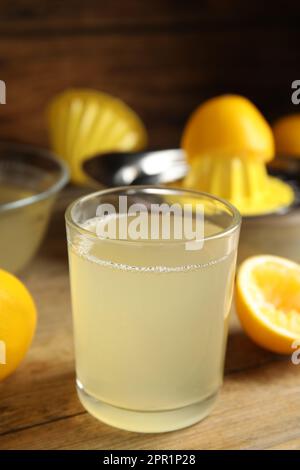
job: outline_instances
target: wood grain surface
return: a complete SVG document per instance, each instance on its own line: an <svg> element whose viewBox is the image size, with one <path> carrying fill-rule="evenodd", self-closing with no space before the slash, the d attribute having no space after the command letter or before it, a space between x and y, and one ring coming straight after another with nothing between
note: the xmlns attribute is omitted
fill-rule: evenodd
<svg viewBox="0 0 300 470"><path fill-rule="evenodd" d="M78 191L68 189L60 198L46 239L37 257L28 269L23 273L22 278L31 291L37 303L39 314L38 330L33 344L24 362L12 376L0 384L0 449L271 449L300 448L300 366L293 365L289 358L274 355L257 347L242 332L236 318L232 317L226 360L226 369L224 385L213 413L202 422L184 430L162 434L138 434L117 430L99 422L85 412L76 396L75 386L71 312L63 211L67 203L77 195Z"/></svg>

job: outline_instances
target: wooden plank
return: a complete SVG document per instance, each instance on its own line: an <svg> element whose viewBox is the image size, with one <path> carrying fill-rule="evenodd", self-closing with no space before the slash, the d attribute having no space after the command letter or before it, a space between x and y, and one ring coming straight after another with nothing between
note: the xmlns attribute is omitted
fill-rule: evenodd
<svg viewBox="0 0 300 470"><path fill-rule="evenodd" d="M72 3L65 1L54 0L50 2L37 2L37 0L21 0L14 2L7 0L1 0L1 15L0 34L10 34L35 33L42 34L60 31L85 31L93 29L100 31L112 30L125 32L133 28L154 30L161 28L184 27L184 25L215 28L233 27L258 26L262 24L266 27L280 26L289 28L294 25L297 27L300 13L299 2L287 2L284 8L274 3L266 15L265 6L262 2L252 2L247 3L236 0L196 2L185 3L177 0L152 0L152 2L142 2L138 0L128 0L124 1L114 0L109 1L90 0L83 2L79 0L73 0Z"/></svg>
<svg viewBox="0 0 300 470"><path fill-rule="evenodd" d="M299 450L300 448L300 437L296 437L296 438L290 440L286 442L280 443L276 445L271 447L270 450Z"/></svg>
<svg viewBox="0 0 300 470"><path fill-rule="evenodd" d="M296 448L300 441L300 397L298 392L300 383L300 377L299 372L293 364L287 362L275 363L250 371L232 374L227 377L216 407L210 416L202 422L184 430L159 435L130 433L114 429L99 422L85 413L65 418L1 436L0 441L0 449L153 449L263 449L275 447L286 449L291 441Z"/></svg>
<svg viewBox="0 0 300 470"><path fill-rule="evenodd" d="M47 37L13 37L0 40L0 75L7 85L7 104L0 107L0 138L9 139L47 145L47 136L44 112L48 101L59 91L71 86L96 88L120 97L135 109L145 122L150 134L150 146L155 147L179 146L183 126L191 111L201 102L211 96L226 92L234 92L244 94L254 101L270 118L282 113L296 111L291 102L291 82L297 77L300 52L298 46L298 32L292 31L280 37L278 30L249 32L244 35L242 44L239 30L217 31L188 31L170 32L120 34L58 35Z"/></svg>

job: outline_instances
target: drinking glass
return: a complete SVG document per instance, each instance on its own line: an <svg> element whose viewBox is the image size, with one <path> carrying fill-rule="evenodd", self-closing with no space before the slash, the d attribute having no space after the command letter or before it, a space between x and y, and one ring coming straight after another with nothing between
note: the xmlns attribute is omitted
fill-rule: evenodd
<svg viewBox="0 0 300 470"><path fill-rule="evenodd" d="M67 209L66 218L75 345L77 388L79 398L85 408L99 420L119 428L141 432L164 432L186 427L204 418L212 409L222 382L229 316L233 291L238 240L241 219L237 210L227 202L208 194L171 188L138 186L104 190L85 196L76 201ZM142 239L128 234L103 236L103 226L114 219L118 228L125 220L128 229L134 218L132 214L126 219L124 209L120 210L120 196L126 199L127 206L138 205L143 207L143 216L150 219L152 208L164 204L170 207L189 208L185 213L172 215L170 226L175 226L176 218L188 217L194 224L197 219L196 208L202 208L203 237L198 246L190 246L185 237L158 235ZM113 214L99 213L99 207L113 207ZM157 217L156 223L163 219Z"/></svg>

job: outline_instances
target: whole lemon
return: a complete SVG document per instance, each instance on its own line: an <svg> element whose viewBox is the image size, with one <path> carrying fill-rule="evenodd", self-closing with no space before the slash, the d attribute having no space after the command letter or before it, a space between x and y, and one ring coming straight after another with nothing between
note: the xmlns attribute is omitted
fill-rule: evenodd
<svg viewBox="0 0 300 470"><path fill-rule="evenodd" d="M16 369L24 357L32 341L36 326L36 321L37 317L35 305L31 295L22 282L13 275L5 271L0 269L0 380L4 379Z"/></svg>
<svg viewBox="0 0 300 470"><path fill-rule="evenodd" d="M182 147L186 152L190 160L209 155L224 157L254 158L259 161L265 162L271 160L274 155L274 140L271 128L263 116L253 103L243 96L227 94L215 97L206 101L198 107L189 119L184 130L182 138Z"/></svg>
<svg viewBox="0 0 300 470"><path fill-rule="evenodd" d="M278 154L291 156L300 157L300 113L284 116L275 122L273 129L275 140L276 150Z"/></svg>

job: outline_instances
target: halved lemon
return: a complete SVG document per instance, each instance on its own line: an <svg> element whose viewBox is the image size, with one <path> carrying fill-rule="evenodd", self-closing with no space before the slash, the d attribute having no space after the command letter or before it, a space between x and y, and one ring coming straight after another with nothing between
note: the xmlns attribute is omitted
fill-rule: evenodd
<svg viewBox="0 0 300 470"><path fill-rule="evenodd" d="M259 345L271 351L282 354L293 354L293 342L300 339L300 265L287 259L269 255L250 257L242 263L238 271L236 291L236 307L239 318L244 329L251 339Z"/></svg>
<svg viewBox="0 0 300 470"><path fill-rule="evenodd" d="M70 89L54 97L48 108L48 115L50 138L53 149L57 155L65 160L69 165L71 172L71 178L74 183L85 184L88 179L82 170L82 164L85 159L99 152L120 151L135 151L142 150L147 145L147 133L141 120L133 110L121 100L110 95L90 89Z"/></svg>
<svg viewBox="0 0 300 470"><path fill-rule="evenodd" d="M223 159L227 157L254 158L260 161L268 161L272 159L274 155L274 140L271 128L263 116L253 103L243 96L229 94L215 97L204 102L196 109L189 119L185 127L182 138L182 147L186 152L190 161L206 155L220 155Z"/></svg>

